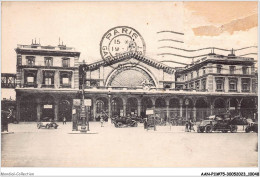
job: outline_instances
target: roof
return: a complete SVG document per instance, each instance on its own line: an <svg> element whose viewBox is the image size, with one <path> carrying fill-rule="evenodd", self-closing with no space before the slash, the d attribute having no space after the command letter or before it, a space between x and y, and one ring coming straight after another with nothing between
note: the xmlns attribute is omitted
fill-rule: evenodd
<svg viewBox="0 0 260 177"><path fill-rule="evenodd" d="M89 70L95 70L99 68L101 66L108 66L119 62L124 60L133 58L147 64L148 65L152 66L158 69L163 69L164 72L171 74L176 71L175 70L175 69L171 67L157 61L153 59L142 56L132 52L127 52L129 53L125 53L119 56L114 57L113 59L108 61L102 60L92 63L88 65L84 65L83 63L83 66L87 66Z"/></svg>

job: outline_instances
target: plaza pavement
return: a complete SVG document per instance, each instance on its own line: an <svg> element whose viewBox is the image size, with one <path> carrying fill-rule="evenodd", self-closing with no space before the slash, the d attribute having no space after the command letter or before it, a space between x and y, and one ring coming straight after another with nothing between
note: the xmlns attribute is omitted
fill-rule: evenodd
<svg viewBox="0 0 260 177"><path fill-rule="evenodd" d="M102 128L99 122L90 122L90 132L86 134L73 134L71 121L64 126L60 121L58 129L37 129L36 122L26 123L22 122L18 124L9 124L9 132L14 132L9 134L2 134L2 154L1 161L3 167L256 167L258 164L257 158L258 154L256 150L257 140L257 133L244 133L242 125L239 129L238 133L206 133L184 132L184 126L157 126L157 132L152 129L148 131L144 130L143 124L139 124L138 127L116 128L111 124L106 122Z"/></svg>

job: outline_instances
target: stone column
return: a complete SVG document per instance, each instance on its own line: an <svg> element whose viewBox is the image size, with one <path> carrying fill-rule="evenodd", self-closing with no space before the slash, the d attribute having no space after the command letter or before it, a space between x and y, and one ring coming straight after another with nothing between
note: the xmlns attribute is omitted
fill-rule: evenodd
<svg viewBox="0 0 260 177"><path fill-rule="evenodd" d="M170 120L169 119L169 101L170 100L166 99L166 114L167 120L166 121Z"/></svg>
<svg viewBox="0 0 260 177"><path fill-rule="evenodd" d="M193 120L196 121L196 107L194 105L193 110Z"/></svg>
<svg viewBox="0 0 260 177"><path fill-rule="evenodd" d="M56 88L56 89L60 87L60 77L59 72L60 71L56 70L54 76L54 88Z"/></svg>
<svg viewBox="0 0 260 177"><path fill-rule="evenodd" d="M214 106L212 102L210 104L210 115L213 115L213 112Z"/></svg>
<svg viewBox="0 0 260 177"><path fill-rule="evenodd" d="M59 107L58 109L59 104L59 100L56 98L55 97L55 101L54 105L55 103L54 108L54 121L58 121L58 115Z"/></svg>
<svg viewBox="0 0 260 177"><path fill-rule="evenodd" d="M108 117L109 115L108 121L111 120L112 115L111 112L112 114L111 107L111 96L109 96L108 99Z"/></svg>
<svg viewBox="0 0 260 177"><path fill-rule="evenodd" d="M241 102L238 102L237 107L239 116L241 116Z"/></svg>
<svg viewBox="0 0 260 177"><path fill-rule="evenodd" d="M36 102L37 106L36 104L37 108L36 107L37 110L37 122L40 122L41 118L41 98L36 98Z"/></svg>
<svg viewBox="0 0 260 177"><path fill-rule="evenodd" d="M138 103L137 114L139 116L141 116L141 99L138 99Z"/></svg>
<svg viewBox="0 0 260 177"><path fill-rule="evenodd" d="M93 104L93 118L95 122L96 120L96 98L94 97L92 98Z"/></svg>
<svg viewBox="0 0 260 177"><path fill-rule="evenodd" d="M154 112L155 115L155 104L156 98L154 97L151 98L152 104L152 108Z"/></svg>
<svg viewBox="0 0 260 177"><path fill-rule="evenodd" d="M123 98L123 116L126 116L126 108L127 102L126 98Z"/></svg>

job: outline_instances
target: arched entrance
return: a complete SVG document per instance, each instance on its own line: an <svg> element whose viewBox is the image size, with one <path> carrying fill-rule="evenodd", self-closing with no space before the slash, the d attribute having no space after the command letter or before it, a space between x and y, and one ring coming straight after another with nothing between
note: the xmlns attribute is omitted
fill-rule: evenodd
<svg viewBox="0 0 260 177"><path fill-rule="evenodd" d="M97 98L95 105L96 103L96 117L98 117L104 115L104 112L107 116L108 114L108 99L104 97L99 97L101 98Z"/></svg>
<svg viewBox="0 0 260 177"><path fill-rule="evenodd" d="M252 119L257 119L257 106L256 108L257 102L256 104L254 99L247 98L243 98L242 102L241 103L241 116Z"/></svg>
<svg viewBox="0 0 260 177"><path fill-rule="evenodd" d="M152 109L153 105L152 100L148 97L144 97L141 101L142 108L141 109L141 117L144 117L142 118L146 117L146 110L148 109Z"/></svg>
<svg viewBox="0 0 260 177"><path fill-rule="evenodd" d="M37 113L36 104L37 106L34 96L30 95L27 96L25 96L21 98L21 102L20 103L21 107L20 116L20 121L37 121Z"/></svg>
<svg viewBox="0 0 260 177"><path fill-rule="evenodd" d="M71 121L72 115L72 103L71 99L67 98L64 99L62 99L59 103L59 107L58 105L59 111L58 120L61 121L63 120L63 116L64 118L65 116L67 121Z"/></svg>
<svg viewBox="0 0 260 177"><path fill-rule="evenodd" d="M156 99L155 104L155 114L157 114L161 117L159 118L166 118L167 114L166 109L166 103L164 99L164 98L159 97L159 98Z"/></svg>
<svg viewBox="0 0 260 177"><path fill-rule="evenodd" d="M180 104L179 103L179 99L177 98L171 98L169 101L169 114L170 118L176 118L180 116L179 113Z"/></svg>
<svg viewBox="0 0 260 177"><path fill-rule="evenodd" d="M222 98L216 98L214 102L214 110L213 114L217 114L226 113L226 103L224 99Z"/></svg>
<svg viewBox="0 0 260 177"><path fill-rule="evenodd" d="M123 100L121 98L117 97L116 97L112 99L111 104L112 110L112 114L113 118L115 116L123 116Z"/></svg>
<svg viewBox="0 0 260 177"><path fill-rule="evenodd" d="M52 96L48 95L47 95L43 97L42 102L42 115L41 119L43 119L47 117L53 119L54 121L54 98Z"/></svg>
<svg viewBox="0 0 260 177"><path fill-rule="evenodd" d="M232 116L239 115L238 104L238 102L236 98L230 98L229 103L228 101L229 107L229 111Z"/></svg>
<svg viewBox="0 0 260 177"><path fill-rule="evenodd" d="M209 106L204 98L198 98L196 102L196 106L195 104L196 110L196 117L197 121L203 120L208 116L209 116L210 113Z"/></svg>
<svg viewBox="0 0 260 177"><path fill-rule="evenodd" d="M137 115L138 103L137 99L133 97L127 99L126 116L127 115L135 115L133 114Z"/></svg>

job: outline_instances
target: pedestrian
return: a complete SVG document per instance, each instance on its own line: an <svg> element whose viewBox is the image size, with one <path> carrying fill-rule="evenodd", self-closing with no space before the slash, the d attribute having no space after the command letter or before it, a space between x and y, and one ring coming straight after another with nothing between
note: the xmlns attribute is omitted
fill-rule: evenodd
<svg viewBox="0 0 260 177"><path fill-rule="evenodd" d="M186 121L185 126L185 132L189 132L189 123L190 122Z"/></svg>
<svg viewBox="0 0 260 177"><path fill-rule="evenodd" d="M100 119L101 127L105 127L103 125L104 121L103 117L102 115Z"/></svg>
<svg viewBox="0 0 260 177"><path fill-rule="evenodd" d="M66 124L66 117L64 115L63 121L63 125Z"/></svg>
<svg viewBox="0 0 260 177"><path fill-rule="evenodd" d="M194 132L195 130L193 126L193 123L190 119L189 124L189 129L190 133L192 129Z"/></svg>

